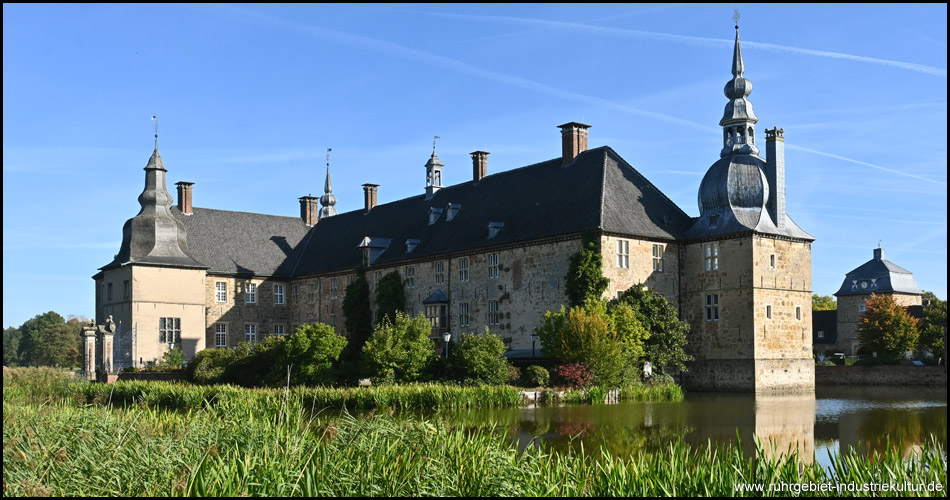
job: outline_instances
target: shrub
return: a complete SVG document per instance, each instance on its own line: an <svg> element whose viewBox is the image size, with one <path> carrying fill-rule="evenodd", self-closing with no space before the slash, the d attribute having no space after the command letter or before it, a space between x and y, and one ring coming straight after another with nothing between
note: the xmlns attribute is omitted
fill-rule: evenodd
<svg viewBox="0 0 950 500"><path fill-rule="evenodd" d="M508 364L508 383L513 385L517 385L521 381L522 377L522 372L521 368Z"/></svg>
<svg viewBox="0 0 950 500"><path fill-rule="evenodd" d="M557 368L557 373L563 383L570 387L578 389L590 386L594 380L594 374L584 363L568 363Z"/></svg>
<svg viewBox="0 0 950 500"><path fill-rule="evenodd" d="M543 387L548 385L550 381L550 375L547 369L537 365L533 365L526 368L524 378L526 386L531 387Z"/></svg>
<svg viewBox="0 0 950 500"><path fill-rule="evenodd" d="M566 311L563 307L559 313L546 312L544 320L544 324L536 329L542 344L542 352L547 356L556 358L566 363L581 363L596 375L598 383L604 385L617 385L622 375L625 363L625 352L623 344L618 337L618 333L606 311L606 305L602 302L590 302L584 307L574 307Z"/></svg>
<svg viewBox="0 0 950 500"><path fill-rule="evenodd" d="M187 367L187 378L193 382L201 384L215 384L223 382L225 372L235 359L235 351L224 348L215 348L213 349L206 349L197 353Z"/></svg>
<svg viewBox="0 0 950 500"><path fill-rule="evenodd" d="M506 383L509 377L509 362L503 355L506 350L504 343L500 337L491 333L487 329L483 335L464 334L450 352L450 367L455 379L464 384L472 385L477 384L483 384L498 385Z"/></svg>
<svg viewBox="0 0 950 500"><path fill-rule="evenodd" d="M281 339L282 348L282 365L292 366L291 382L295 383L312 384L327 384L333 382L335 377L332 371L333 362L338 360L347 343L346 339L336 334L333 327L320 323L303 325L287 337Z"/></svg>
<svg viewBox="0 0 950 500"><path fill-rule="evenodd" d="M363 360L375 383L410 382L420 381L436 357L433 343L429 336L432 330L429 322L422 316L413 318L401 312L397 312L395 322L384 321L377 326L363 348Z"/></svg>

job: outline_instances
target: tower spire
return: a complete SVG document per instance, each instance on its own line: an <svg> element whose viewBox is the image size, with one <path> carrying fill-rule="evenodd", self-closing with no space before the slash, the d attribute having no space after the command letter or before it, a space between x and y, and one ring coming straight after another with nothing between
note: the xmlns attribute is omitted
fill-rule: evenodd
<svg viewBox="0 0 950 500"><path fill-rule="evenodd" d="M723 128L723 148L721 152L721 157L746 154L758 155L759 151L755 145L754 126L758 120L754 113L752 105L748 98L753 88L751 81L744 77L744 63L741 51L738 22L739 16L737 8L734 15L736 33L733 58L731 71L733 78L727 82L724 88L724 92L729 101L726 105L720 124Z"/></svg>
<svg viewBox="0 0 950 500"><path fill-rule="evenodd" d="M337 210L333 207L336 203L336 198L333 196L330 175L330 153L333 148L327 148L326 163L327 166L325 184L325 193L320 199L321 208L319 214L319 219L323 219L332 216L337 215Z"/></svg>
<svg viewBox="0 0 950 500"><path fill-rule="evenodd" d="M155 142L155 148L154 148L157 152L158 132L158 126L157 115L153 115L151 119L155 122L154 126L155 128L155 132L154 136Z"/></svg>

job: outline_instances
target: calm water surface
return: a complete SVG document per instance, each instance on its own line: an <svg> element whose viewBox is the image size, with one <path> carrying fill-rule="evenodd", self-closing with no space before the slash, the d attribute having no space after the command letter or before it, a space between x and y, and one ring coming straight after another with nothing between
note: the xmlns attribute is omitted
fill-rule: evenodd
<svg viewBox="0 0 950 500"><path fill-rule="evenodd" d="M704 446L709 442L733 445L738 435L745 453L754 453L754 440L771 441L781 452L791 447L804 457L828 465L830 454L845 453L852 448L863 454L894 449L907 456L934 438L946 448L947 410L947 389L867 387L819 388L814 395L688 394L682 403L633 403L441 412L435 417L449 424L478 427L493 425L506 429L521 448L540 442L556 449L584 446L587 451L602 447L617 455L627 455L667 447L671 442L682 441L694 447Z"/></svg>

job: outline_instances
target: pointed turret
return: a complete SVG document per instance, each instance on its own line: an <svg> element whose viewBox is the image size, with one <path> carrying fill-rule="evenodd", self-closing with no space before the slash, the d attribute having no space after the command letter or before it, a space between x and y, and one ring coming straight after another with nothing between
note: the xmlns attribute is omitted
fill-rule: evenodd
<svg viewBox="0 0 950 500"><path fill-rule="evenodd" d="M758 120L755 114L751 103L748 98L752 91L753 86L750 80L744 78L744 65L739 36L738 25L736 25L736 33L732 66L732 79L725 84L724 93L730 100L726 105L720 124L724 129L723 134L723 148L720 156L724 158L736 154L749 154L756 155L760 152L755 145L754 126Z"/></svg>
<svg viewBox="0 0 950 500"><path fill-rule="evenodd" d="M425 165L426 169L426 200L430 199L434 196L435 192L442 188L442 169L444 165L437 156L435 140L440 138L436 136L433 142L433 151L431 156Z"/></svg>
<svg viewBox="0 0 950 500"><path fill-rule="evenodd" d="M336 200L335 196L333 196L331 182L329 166L329 155L330 149L328 149L327 158L327 169L324 189L325 193L320 199L321 208L319 214L319 219L323 219L332 216L337 215L337 211L334 207Z"/></svg>

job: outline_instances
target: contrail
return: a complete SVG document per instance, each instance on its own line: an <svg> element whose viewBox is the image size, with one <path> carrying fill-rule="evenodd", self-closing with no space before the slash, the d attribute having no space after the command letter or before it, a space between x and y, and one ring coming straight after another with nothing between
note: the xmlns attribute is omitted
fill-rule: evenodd
<svg viewBox="0 0 950 500"><path fill-rule="evenodd" d="M735 40L682 35L598 26L578 23L503 16L485 16L445 13L429 14L437 16L473 20L496 21L549 26L574 31L592 32L604 35L641 38L675 42L708 47L731 47ZM774 52L793 53L857 61L900 68L938 76L947 77L947 69L905 62L826 51L743 40L743 47L756 48Z"/></svg>
<svg viewBox="0 0 950 500"><path fill-rule="evenodd" d="M945 186L948 184L946 183L926 177L888 168L854 159L810 149L794 145L788 144L787 143L786 148L802 151L832 158L870 167L884 171L925 181Z"/></svg>

